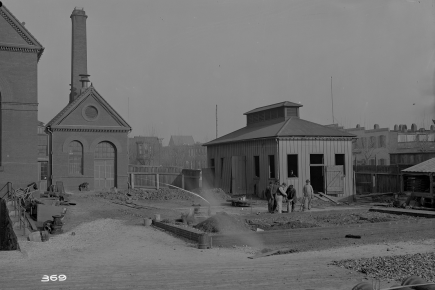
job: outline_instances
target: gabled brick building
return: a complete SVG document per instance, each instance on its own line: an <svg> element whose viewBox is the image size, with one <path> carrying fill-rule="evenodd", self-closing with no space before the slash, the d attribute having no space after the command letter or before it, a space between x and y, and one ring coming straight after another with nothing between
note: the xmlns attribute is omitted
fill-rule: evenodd
<svg viewBox="0 0 435 290"><path fill-rule="evenodd" d="M21 187L38 180L38 150L37 133L38 119L37 70L38 62L44 50L43 46L36 39L14 15L3 5L0 9L0 188L7 182L12 182L15 187Z"/></svg>
<svg viewBox="0 0 435 290"><path fill-rule="evenodd" d="M128 134L131 128L127 123L108 103L96 90L92 85L88 87L87 61L86 42L86 14L82 8L75 8L71 16L73 27L72 50L71 87L69 102L64 109L45 125L49 136L50 155L49 170L50 177L48 183L53 185L57 181L62 181L66 189L77 189L81 183L88 182L90 189L107 189L113 187L126 188L128 180Z"/></svg>

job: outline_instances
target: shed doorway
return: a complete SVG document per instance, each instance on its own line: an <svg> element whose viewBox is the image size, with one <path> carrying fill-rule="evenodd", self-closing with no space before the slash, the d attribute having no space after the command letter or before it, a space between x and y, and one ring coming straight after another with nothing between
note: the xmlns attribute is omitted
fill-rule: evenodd
<svg viewBox="0 0 435 290"><path fill-rule="evenodd" d="M310 154L310 179L312 187L315 192L325 192L324 165L324 158L323 154Z"/></svg>
<svg viewBox="0 0 435 290"><path fill-rule="evenodd" d="M116 181L116 149L111 143L107 142L100 142L97 146L95 150L94 157L94 189L109 189L116 186L115 179Z"/></svg>

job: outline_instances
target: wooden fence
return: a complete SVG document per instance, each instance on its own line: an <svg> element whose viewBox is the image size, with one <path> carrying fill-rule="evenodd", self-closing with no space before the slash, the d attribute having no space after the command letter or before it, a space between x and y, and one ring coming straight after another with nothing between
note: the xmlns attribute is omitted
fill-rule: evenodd
<svg viewBox="0 0 435 290"><path fill-rule="evenodd" d="M384 166L376 165L355 165L354 167L356 183L356 190L357 194L373 193L396 192L401 192L402 190L400 187L401 171L413 165L388 165Z"/></svg>
<svg viewBox="0 0 435 290"><path fill-rule="evenodd" d="M201 170L189 169L184 169L180 167L167 167L151 166L129 165L129 171L130 183L132 188L153 188L158 189L162 187L166 187L175 186L183 189L190 190L201 187Z"/></svg>

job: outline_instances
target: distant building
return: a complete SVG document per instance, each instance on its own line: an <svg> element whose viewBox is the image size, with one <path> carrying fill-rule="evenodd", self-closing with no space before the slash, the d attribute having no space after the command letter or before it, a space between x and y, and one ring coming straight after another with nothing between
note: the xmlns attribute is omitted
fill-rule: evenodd
<svg viewBox="0 0 435 290"><path fill-rule="evenodd" d="M38 68L38 63L44 48L22 23L4 5L0 7L0 188L12 181L14 188L22 187L38 180L38 144L37 140L38 114L38 96L37 92Z"/></svg>
<svg viewBox="0 0 435 290"><path fill-rule="evenodd" d="M408 129L406 125L395 125L393 129L385 128L381 128L376 124L373 129L367 129L358 125L354 128L349 128L345 129L336 125L327 125L331 127L335 126L336 128L356 135L359 139L354 141L353 148L354 163L360 165L389 165L404 164L411 165L420 163L431 158L435 157L435 127L433 124L429 130L422 128L418 129L415 123Z"/></svg>
<svg viewBox="0 0 435 290"><path fill-rule="evenodd" d="M279 179L280 183L293 184L300 197L306 180L310 179L314 190L341 197L353 194L352 143L356 136L347 132L300 119L299 115L300 104L289 102L283 102L251 110L246 113L247 126L204 144L207 148L208 167L213 171L214 178L212 186L219 187L225 191L235 194L253 194L263 197L264 191L269 182ZM204 175L209 175L208 169Z"/></svg>
<svg viewBox="0 0 435 290"><path fill-rule="evenodd" d="M167 146L162 148L162 156L161 158L163 166L175 166L184 168L189 169L201 169L207 167L207 148L200 143L195 143L191 145L185 145Z"/></svg>
<svg viewBox="0 0 435 290"><path fill-rule="evenodd" d="M157 137L141 136L135 136L129 138L129 164L140 165L159 166L161 165L162 143L162 139Z"/></svg>
<svg viewBox="0 0 435 290"><path fill-rule="evenodd" d="M172 147L175 146L179 146L194 145L195 143L193 136L173 136L175 135L171 136L168 146Z"/></svg>

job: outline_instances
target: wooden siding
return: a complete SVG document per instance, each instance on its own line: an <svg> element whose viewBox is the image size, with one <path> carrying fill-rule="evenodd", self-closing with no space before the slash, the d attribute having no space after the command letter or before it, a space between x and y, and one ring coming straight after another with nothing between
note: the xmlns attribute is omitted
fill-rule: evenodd
<svg viewBox="0 0 435 290"><path fill-rule="evenodd" d="M293 184L297 192L297 196L302 196L302 189L306 179L311 179L310 174L310 154L324 154L324 166L335 166L335 154L345 154L345 166L344 189L344 194L339 196L341 197L348 196L353 194L352 144L351 139L335 138L280 138L279 147L280 168L279 169L281 182L285 182L288 184ZM294 178L288 178L287 161L287 154L298 154L298 177Z"/></svg>
<svg viewBox="0 0 435 290"><path fill-rule="evenodd" d="M278 177L278 170L277 141L274 139L270 139L266 140L257 140L233 143L208 146L207 151L208 160L215 158L215 186L220 188L226 192L230 192L231 186L231 178L232 156L246 156L246 172L247 194L254 194L254 185L256 185L257 191L257 196L262 197L264 196L264 191L269 181L268 160L268 155L275 155L276 160L275 165L275 170ZM259 156L260 162L260 178L255 178L255 169L254 156ZM220 159L224 157L223 173L222 171Z"/></svg>
<svg viewBox="0 0 435 290"><path fill-rule="evenodd" d="M335 154L345 154L345 166L344 193L341 197L353 195L352 139L340 138L280 138L279 143L274 139L256 140L222 144L210 145L207 149L207 154L208 160L215 158L215 187L219 187L226 192L231 192L231 164L232 156L246 156L246 170L247 194L254 194L254 185L256 185L257 191L257 196L264 198L264 190L270 180L268 166L268 155L275 155L275 173L280 182L285 182L294 185L298 196L302 196L302 189L306 179L310 179L310 154L324 154L324 166L335 166ZM288 178L287 165L287 154L298 154L298 178ZM255 169L254 156L259 156L260 162L260 178L255 177ZM220 160L224 157L224 164L222 169Z"/></svg>

